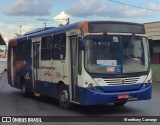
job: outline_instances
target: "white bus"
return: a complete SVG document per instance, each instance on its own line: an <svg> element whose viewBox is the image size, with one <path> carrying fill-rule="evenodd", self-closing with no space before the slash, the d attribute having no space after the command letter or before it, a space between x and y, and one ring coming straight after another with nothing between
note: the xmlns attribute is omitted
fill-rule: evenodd
<svg viewBox="0 0 160 125"><path fill-rule="evenodd" d="M145 33L144 25L135 23L108 21L85 21L69 25L55 28L56 27L43 29L28 33L19 38L10 40L8 50L8 80L10 85L16 88L21 89L23 94L33 93L36 96L44 95L47 96L57 98L61 107L67 109L74 103L82 105L94 105L112 103L120 106L129 101L146 100L151 99L152 84L150 58L150 43Z"/></svg>

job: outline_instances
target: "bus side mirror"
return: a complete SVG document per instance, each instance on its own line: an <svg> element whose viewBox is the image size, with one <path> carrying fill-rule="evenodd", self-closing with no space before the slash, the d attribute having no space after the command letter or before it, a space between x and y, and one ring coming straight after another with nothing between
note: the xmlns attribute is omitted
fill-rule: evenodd
<svg viewBox="0 0 160 125"><path fill-rule="evenodd" d="M153 56L153 40L151 39L149 39L149 47L150 55Z"/></svg>
<svg viewBox="0 0 160 125"><path fill-rule="evenodd" d="M85 49L83 40L80 38L78 38L78 46L79 50L84 50Z"/></svg>

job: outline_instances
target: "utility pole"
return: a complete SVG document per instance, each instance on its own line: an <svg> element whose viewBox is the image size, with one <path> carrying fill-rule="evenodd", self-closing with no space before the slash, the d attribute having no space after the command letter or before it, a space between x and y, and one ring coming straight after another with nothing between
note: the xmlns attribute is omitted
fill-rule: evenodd
<svg viewBox="0 0 160 125"><path fill-rule="evenodd" d="M46 28L46 21L44 24L44 28Z"/></svg>
<svg viewBox="0 0 160 125"><path fill-rule="evenodd" d="M67 18L67 22L66 25L70 24L70 18Z"/></svg>
<svg viewBox="0 0 160 125"><path fill-rule="evenodd" d="M20 33L19 33L21 37L21 32L22 25L19 25L21 26L17 26L19 27L19 31Z"/></svg>

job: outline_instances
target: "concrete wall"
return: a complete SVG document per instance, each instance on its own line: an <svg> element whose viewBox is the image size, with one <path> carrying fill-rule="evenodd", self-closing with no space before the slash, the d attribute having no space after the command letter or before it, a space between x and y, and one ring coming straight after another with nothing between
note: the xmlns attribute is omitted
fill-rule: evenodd
<svg viewBox="0 0 160 125"><path fill-rule="evenodd" d="M146 29L146 34L148 35L149 39L152 39L153 41L153 49L154 53L152 57L151 56L152 68L152 75L153 81L160 81L160 21L158 22L153 22L144 24Z"/></svg>
<svg viewBox="0 0 160 125"><path fill-rule="evenodd" d="M155 40L160 40L160 22L152 22L150 23L146 23L144 24L146 28L146 32L149 38Z"/></svg>
<svg viewBox="0 0 160 125"><path fill-rule="evenodd" d="M5 45L0 45L0 51L1 49L0 54L0 58L6 58L7 56L7 52L6 54L7 48L7 46ZM3 51L2 52L2 50L3 50Z"/></svg>

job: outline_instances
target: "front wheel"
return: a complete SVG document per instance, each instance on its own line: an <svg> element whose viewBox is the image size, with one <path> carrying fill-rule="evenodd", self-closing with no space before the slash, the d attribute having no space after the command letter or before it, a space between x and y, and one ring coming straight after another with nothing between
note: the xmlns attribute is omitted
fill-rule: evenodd
<svg viewBox="0 0 160 125"><path fill-rule="evenodd" d="M122 106L126 104L126 102L115 102L114 105L117 106Z"/></svg>
<svg viewBox="0 0 160 125"><path fill-rule="evenodd" d="M71 107L71 103L69 98L69 94L65 86L64 85L60 85L59 90L59 104L61 108L65 109L69 109Z"/></svg>

